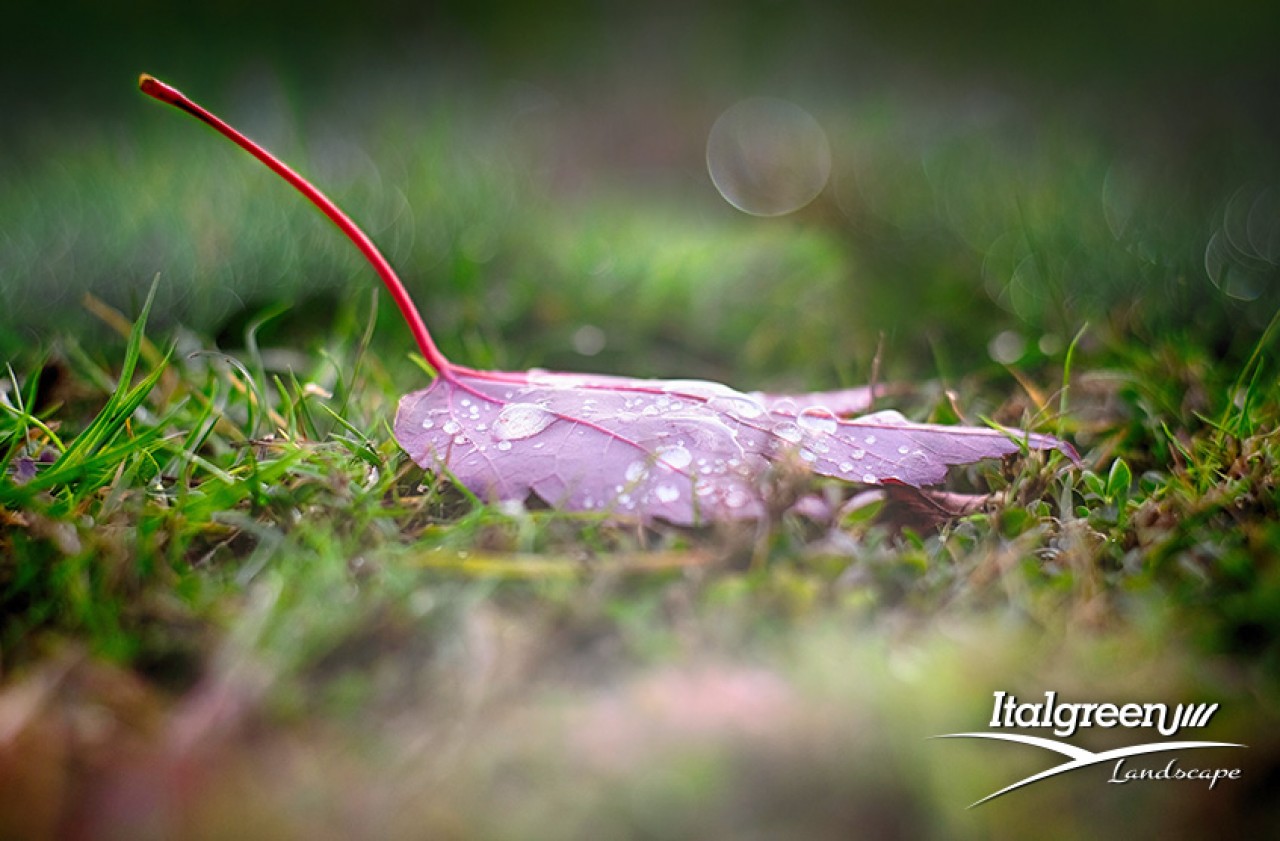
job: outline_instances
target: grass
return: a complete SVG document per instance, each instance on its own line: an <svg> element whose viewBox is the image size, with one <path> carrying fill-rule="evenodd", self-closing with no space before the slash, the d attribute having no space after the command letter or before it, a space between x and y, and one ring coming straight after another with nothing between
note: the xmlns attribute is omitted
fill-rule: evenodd
<svg viewBox="0 0 1280 841"><path fill-rule="evenodd" d="M566 367L828 388L866 380L883 329L887 377L921 384L894 400L916 419L987 418L1068 436L1083 453L1081 467L1035 457L957 471L955 488L990 487L995 503L935 528L902 528L892 502L873 501L825 524L780 511L764 522L691 529L629 526L536 508L488 505L407 460L388 429L399 395L426 382L376 296L343 289L359 271L325 229L214 151L176 178L171 163L195 141L147 141L148 156L114 159L95 142L12 178L33 195L109 170L126 175L130 211L86 230L46 263L39 250L67 220L50 208L9 235L10 315L40 342L12 342L0 406L0 833L46 838L85 825L102 834L174 836L689 837L763 836L986 837L996 833L1085 838L1121 825L1140 833L1255 832L1277 816L1264 791L1280 760L1274 712L1280 689L1280 440L1274 322L1219 295L1189 320L1186 244L1203 221L1184 203L1153 220L1116 198L1100 216L1097 194L1119 166L1105 150L1062 129L1048 152L1011 148L998 168L967 133L944 134L918 158L892 155L903 116L888 112L883 128L860 123L860 143L896 166L916 197L864 180L786 223L758 224L657 190L626 207L612 186L574 197L513 176L519 144L459 164L450 151L471 134L446 119L427 148L407 153L391 116L367 130L385 181L404 191L372 226L399 264L422 267L424 310L450 356L474 365ZM1209 792L1190 784L1111 787L1088 771L1040 784L969 812L963 806L1041 766L1017 749L928 741L929 736L981 727L996 689L1032 697L1051 689L1085 700L1216 701L1223 706L1209 738L1248 743L1244 779ZM72 310L38 305L42 269L91 294ZM157 241L163 258L197 277L188 292L166 264L142 302L135 279ZM293 304L228 303L251 284L237 274L284 282L270 296ZM593 360L571 349L583 324L601 328L609 343ZM993 362L986 343L1010 332L1024 349ZM74 207L87 214L113 200L106 186ZM843 501L853 489L821 481L805 488ZM358 206L363 169L345 187Z"/></svg>

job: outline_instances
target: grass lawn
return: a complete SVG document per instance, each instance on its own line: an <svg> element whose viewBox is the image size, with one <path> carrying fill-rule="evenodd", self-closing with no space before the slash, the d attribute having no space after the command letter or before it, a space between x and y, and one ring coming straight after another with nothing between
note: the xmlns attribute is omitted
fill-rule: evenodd
<svg viewBox="0 0 1280 841"><path fill-rule="evenodd" d="M0 513L0 838L722 838L1259 837L1280 823L1274 788L1280 769L1280 366L1277 361L1280 186L1266 134L1241 126L1229 143L1144 145L1109 118L1086 122L1017 99L823 93L805 101L832 147L832 177L815 201L787 217L751 217L728 206L707 178L703 153L710 121L734 100L601 103L526 85L418 90L404 86L300 95L269 72L207 94L172 78L312 177L366 227L401 272L446 354L469 366L714 379L749 391L887 384L877 404L935 424L996 422L1067 438L1082 460L1039 454L953 469L948 490L991 495L978 511L942 519L836 480L773 476L778 499L814 494L840 513L813 520L780 503L763 520L682 528L486 501L411 462L390 433L398 398L429 383L406 329L351 246L289 190L224 140L120 86L119 120L16 132L0 177ZM1126 768L1240 769L1238 779L1111 782L1114 761L1045 780L968 810L969 804L1060 761L1027 745L930 737L988 728L997 691L1028 701L1219 704L1208 726L1177 737L1248 745L1130 758ZM1168 737L1153 730L1088 727L1070 741L1096 752Z"/></svg>

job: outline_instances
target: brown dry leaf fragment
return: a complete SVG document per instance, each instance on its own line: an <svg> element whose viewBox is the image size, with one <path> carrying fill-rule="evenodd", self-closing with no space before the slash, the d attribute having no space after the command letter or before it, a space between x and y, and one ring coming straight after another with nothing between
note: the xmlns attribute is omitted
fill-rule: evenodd
<svg viewBox="0 0 1280 841"><path fill-rule="evenodd" d="M880 520L898 531L909 528L920 533L936 530L950 520L980 511L996 497L992 494L966 494L925 489L899 484L885 484L882 489L885 495L885 505L880 515Z"/></svg>

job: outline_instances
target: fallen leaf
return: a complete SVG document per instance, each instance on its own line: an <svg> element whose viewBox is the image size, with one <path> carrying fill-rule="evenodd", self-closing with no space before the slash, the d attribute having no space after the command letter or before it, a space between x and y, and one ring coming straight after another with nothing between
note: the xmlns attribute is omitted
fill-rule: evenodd
<svg viewBox="0 0 1280 841"><path fill-rule="evenodd" d="M814 403L792 415L719 383L700 381L631 380L539 372L534 374L453 371L441 374L430 387L402 398L395 424L396 439L419 464L429 469L445 468L470 490L487 501L523 500L531 494L562 510L599 511L684 524L761 515L765 509L759 477L770 464L793 457L818 474L870 485L893 483L918 487L942 482L949 466L1018 453L1020 448L1073 450L1055 438L996 429L913 424L896 412L881 412L850 420Z"/></svg>
<svg viewBox="0 0 1280 841"><path fill-rule="evenodd" d="M408 454L423 468L448 471L480 498L491 502L522 501L532 494L565 511L600 511L643 520L660 519L679 524L761 516L767 510L761 480L771 465L789 461L803 462L815 473L859 483L919 486L941 482L949 466L1013 454L1023 449L1056 449L1075 459L1071 446L1053 437L992 428L948 427L911 423L895 412L880 412L852 419L845 417L869 409L874 395L869 388L798 395L745 394L718 383L692 380L661 381L537 371L520 373L472 370L449 361L437 347L401 281L370 239L324 194L261 147L172 87L144 74L139 83L142 91L197 117L245 149L301 192L345 233L375 268L409 325L424 359L438 372L434 383L401 399L395 423L395 437Z"/></svg>

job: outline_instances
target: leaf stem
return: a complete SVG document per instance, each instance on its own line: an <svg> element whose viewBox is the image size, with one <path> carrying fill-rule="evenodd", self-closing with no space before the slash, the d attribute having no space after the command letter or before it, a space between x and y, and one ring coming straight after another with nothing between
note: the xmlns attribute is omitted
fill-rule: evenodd
<svg viewBox="0 0 1280 841"><path fill-rule="evenodd" d="M424 358L441 376L451 380L461 369L450 362L436 346L420 314L399 277L372 241L336 204L299 174L253 141L173 87L147 74L141 74L139 81L140 90L158 100L174 106L201 120L254 156L299 191L343 231L361 252L377 272L407 323Z"/></svg>

